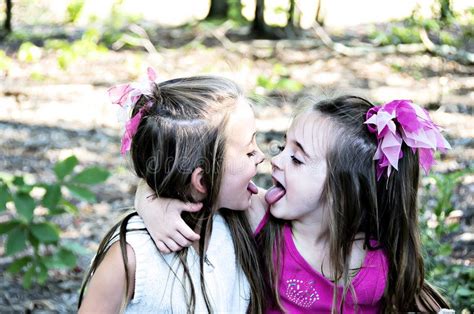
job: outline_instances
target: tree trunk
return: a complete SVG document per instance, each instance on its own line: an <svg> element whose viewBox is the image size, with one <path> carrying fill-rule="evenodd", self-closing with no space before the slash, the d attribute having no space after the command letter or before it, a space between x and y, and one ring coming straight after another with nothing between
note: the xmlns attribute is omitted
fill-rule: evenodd
<svg viewBox="0 0 474 314"><path fill-rule="evenodd" d="M211 3L209 12L206 18L206 19L213 18L227 18L228 15L229 5L227 0L211 0Z"/></svg>
<svg viewBox="0 0 474 314"><path fill-rule="evenodd" d="M452 17L453 17L453 14L451 4L451 0L439 0L440 6L440 20L442 21L446 21Z"/></svg>
<svg viewBox="0 0 474 314"><path fill-rule="evenodd" d="M290 0L290 7L288 11L288 20L286 28L286 32L289 38L293 38L297 37L296 31L299 27L300 22L299 15L299 13L297 16L296 1L294 0Z"/></svg>
<svg viewBox="0 0 474 314"><path fill-rule="evenodd" d="M294 26L295 10L296 5L295 4L295 0L290 0L290 7L288 13L288 25L290 25L290 24Z"/></svg>
<svg viewBox="0 0 474 314"><path fill-rule="evenodd" d="M257 0L256 3L255 16L252 27L253 32L257 33L258 34L263 34L265 31L265 26L266 26L264 18L264 9L265 5L264 4L264 0Z"/></svg>
<svg viewBox="0 0 474 314"><path fill-rule="evenodd" d="M324 0L318 0L317 10L316 13L316 17L315 19L316 21L319 25L324 26L324 15L322 7L322 1Z"/></svg>
<svg viewBox="0 0 474 314"><path fill-rule="evenodd" d="M11 22L12 16L12 0L6 0L6 17L4 27L7 33L10 33L12 30Z"/></svg>

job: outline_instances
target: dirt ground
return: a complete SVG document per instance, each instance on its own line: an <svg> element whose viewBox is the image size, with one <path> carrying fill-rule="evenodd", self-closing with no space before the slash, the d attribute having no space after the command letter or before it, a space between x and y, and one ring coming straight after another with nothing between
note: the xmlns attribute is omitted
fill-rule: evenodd
<svg viewBox="0 0 474 314"><path fill-rule="evenodd" d="M473 167L474 147L474 68L427 54L406 55L369 53L359 57L344 57L322 46L302 47L297 44L250 40L238 42L230 49L211 41L209 46L189 45L176 49L171 43L168 48L160 48L156 54L127 50L116 52L112 51L91 59L77 60L66 72L57 68L55 54L44 55L39 63L29 64L15 62L7 75L0 79L0 171L18 174L30 173L32 180L53 180L52 165L59 159L75 154L82 166L99 165L109 169L113 174L106 184L95 187L98 203L91 205L79 203L80 212L78 216L61 217L58 221L63 228L63 237L77 241L90 249L90 253L80 258L78 267L70 272L56 271L51 274L46 286L23 290L20 279L4 272L11 259L4 256L4 239L0 239L0 312L73 312L77 305L77 298L81 280L100 239L119 217L132 205L136 181L129 163L119 155L120 129L114 107L108 103L106 91L109 86L134 79L142 74L147 65L152 65L157 71L160 80L179 76L212 73L229 77L240 83L248 94L259 100L255 108L259 142L270 157L270 142L281 139L297 103L309 93L316 96L355 93L379 103L395 99L411 99L429 109L433 119L443 128L453 150L442 156L434 170L443 172ZM463 258L473 263L472 248L474 241L474 231L472 226L474 179L471 175L464 180L455 201L456 207L462 211L462 232L456 239L467 253ZM303 83L304 89L296 93L269 93L264 98L256 84L259 75L274 76L275 63L284 66L288 77ZM265 162L258 176L258 183L268 187L269 162ZM185 36L174 30L161 34L178 41ZM32 72L41 72L46 76L41 82L31 78ZM0 212L0 221L6 220L12 212Z"/></svg>

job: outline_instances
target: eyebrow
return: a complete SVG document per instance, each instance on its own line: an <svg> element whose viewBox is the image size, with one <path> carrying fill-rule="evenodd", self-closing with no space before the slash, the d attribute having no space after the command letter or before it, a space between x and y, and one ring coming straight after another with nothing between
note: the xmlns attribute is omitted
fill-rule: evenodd
<svg viewBox="0 0 474 314"><path fill-rule="evenodd" d="M310 157L308 153L307 153L302 145L302 144L295 140L293 141L296 145L302 152L306 157ZM287 137L285 133L284 137L285 141L287 141Z"/></svg>
<svg viewBox="0 0 474 314"><path fill-rule="evenodd" d="M295 141L295 142L297 146L303 153L306 157L310 157L309 156L304 149L302 145L303 144L301 144L297 141Z"/></svg>

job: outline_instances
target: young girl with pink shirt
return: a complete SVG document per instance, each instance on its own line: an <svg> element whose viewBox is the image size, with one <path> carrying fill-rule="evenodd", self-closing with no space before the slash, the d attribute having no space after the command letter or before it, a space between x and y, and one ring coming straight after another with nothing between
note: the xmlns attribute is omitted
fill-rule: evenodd
<svg viewBox="0 0 474 314"><path fill-rule="evenodd" d="M253 197L248 214L251 224L256 227L255 233L264 267L263 277L267 285L268 312L313 313L325 312L364 313L416 311L437 311L448 306L445 300L425 281L418 222L417 197L420 166L427 172L434 162L433 155L436 150L450 148L424 109L406 100L396 100L381 106L374 106L367 100L354 96L344 96L314 103L296 116L286 135L286 142L278 155L272 158L272 175L274 186L266 192L264 202L262 189ZM151 207L162 206L166 200L145 201L142 190L137 197L139 211L147 224L151 224L156 213ZM170 213L166 226L155 225L150 228L172 235L175 222ZM155 240L165 244L169 239L152 232Z"/></svg>

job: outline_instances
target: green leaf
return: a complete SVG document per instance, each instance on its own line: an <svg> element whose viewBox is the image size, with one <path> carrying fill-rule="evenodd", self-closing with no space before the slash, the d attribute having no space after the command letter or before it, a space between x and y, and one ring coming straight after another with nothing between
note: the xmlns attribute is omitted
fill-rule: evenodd
<svg viewBox="0 0 474 314"><path fill-rule="evenodd" d="M28 269L24 275L23 280L23 285L26 289L30 288L32 283L33 277L35 275L36 271L36 265L34 264L32 264Z"/></svg>
<svg viewBox="0 0 474 314"><path fill-rule="evenodd" d="M54 171L56 175L59 180L63 180L67 175L71 174L74 168L76 167L78 163L78 159L74 156L70 156L64 160L57 163L54 167Z"/></svg>
<svg viewBox="0 0 474 314"><path fill-rule="evenodd" d="M61 206L58 206L52 209L49 209L49 212L48 216L54 216L63 214L67 212L65 208Z"/></svg>
<svg viewBox="0 0 474 314"><path fill-rule="evenodd" d="M71 268L76 266L76 256L70 251L66 249L62 248L57 252L57 253L52 256L46 257L43 259L44 263L48 269L64 269Z"/></svg>
<svg viewBox="0 0 474 314"><path fill-rule="evenodd" d="M42 242L47 243L51 243L55 242L59 240L59 228L53 224L51 223L46 222L42 223L36 224L31 225L30 229L32 234L39 240Z"/></svg>
<svg viewBox="0 0 474 314"><path fill-rule="evenodd" d="M89 250L85 247L76 242L67 242L63 244L63 248L74 253L78 255L85 255L89 253Z"/></svg>
<svg viewBox="0 0 474 314"><path fill-rule="evenodd" d="M11 198L10 195L9 190L6 184L0 182L0 212L6 210L6 204L10 199Z"/></svg>
<svg viewBox="0 0 474 314"><path fill-rule="evenodd" d="M56 207L59 202L61 198L61 190L59 185L55 184L46 187L46 193L43 198L42 201L42 205L46 207L47 208L52 209Z"/></svg>
<svg viewBox="0 0 474 314"><path fill-rule="evenodd" d="M22 193L17 193L13 195L13 198L16 209L18 213L29 221L31 221L33 217L33 213L36 206L34 199L28 194Z"/></svg>
<svg viewBox="0 0 474 314"><path fill-rule="evenodd" d="M87 184L91 185L101 183L107 180L107 179L110 175L109 171L99 167L92 167L84 170L72 178L70 182L72 183Z"/></svg>
<svg viewBox="0 0 474 314"><path fill-rule="evenodd" d="M439 249L439 254L443 256L448 256L452 253L452 249L450 245L448 244L442 244Z"/></svg>
<svg viewBox="0 0 474 314"><path fill-rule="evenodd" d="M20 225L20 222L17 220L10 220L12 221L3 222L5 223L0 223L0 235L8 232L13 229L19 225Z"/></svg>
<svg viewBox="0 0 474 314"><path fill-rule="evenodd" d="M39 268L38 278L38 283L42 285L43 284L45 283L48 277L48 269L46 266L43 262L41 262L38 264Z"/></svg>
<svg viewBox="0 0 474 314"><path fill-rule="evenodd" d="M63 205L65 210L70 213L75 215L79 213L79 211L77 207L73 204L65 200L62 200L61 205Z"/></svg>
<svg viewBox="0 0 474 314"><path fill-rule="evenodd" d="M35 187L32 185L26 184L24 180L24 177L20 176L14 176L13 180L12 181L13 184L18 187L18 192L25 194L29 194L32 190Z"/></svg>
<svg viewBox="0 0 474 314"><path fill-rule="evenodd" d="M7 271L13 274L15 274L21 271L25 266L29 264L32 260L31 256L25 256L14 261L7 269Z"/></svg>
<svg viewBox="0 0 474 314"><path fill-rule="evenodd" d="M70 268L75 267L76 265L76 257L71 251L61 248L58 254L58 257L61 262L65 267Z"/></svg>
<svg viewBox="0 0 474 314"><path fill-rule="evenodd" d="M28 240L31 244L35 250L38 250L40 243L40 241L30 232L32 231L28 232Z"/></svg>
<svg viewBox="0 0 474 314"><path fill-rule="evenodd" d="M456 294L458 294L460 296L465 296L463 297L472 296L473 292L466 288L462 287L460 287L460 288L456 290Z"/></svg>
<svg viewBox="0 0 474 314"><path fill-rule="evenodd" d="M67 187L73 196L79 199L89 202L95 202L96 200L95 196L89 189L82 187L74 185L66 184Z"/></svg>
<svg viewBox="0 0 474 314"><path fill-rule="evenodd" d="M21 227L16 227L15 229L11 230L8 234L8 236L6 246L6 255L12 255L25 249L26 247L26 236L27 234L25 229Z"/></svg>
<svg viewBox="0 0 474 314"><path fill-rule="evenodd" d="M14 176L12 183L16 186L19 187L26 185L24 181L24 178L21 176Z"/></svg>

